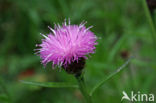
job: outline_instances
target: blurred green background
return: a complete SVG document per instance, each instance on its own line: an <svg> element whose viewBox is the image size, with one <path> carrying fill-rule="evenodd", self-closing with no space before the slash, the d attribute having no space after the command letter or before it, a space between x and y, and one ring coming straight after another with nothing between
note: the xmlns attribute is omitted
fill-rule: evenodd
<svg viewBox="0 0 156 103"><path fill-rule="evenodd" d="M78 89L62 88L63 89L53 88L46 88L27 85L18 81L21 80L47 82L51 81L60 82L71 82L76 83L75 78L71 75L66 74L63 70L61 71L58 69L53 70L50 64L44 69L40 62L40 58L34 54L35 45L41 42L42 37L40 33L46 34L50 32L48 26L54 27L54 23L62 23L66 17L66 19L71 18L71 24L79 24L84 20L88 22L86 25L87 27L92 25L94 26L91 30L99 37L96 51L87 61L85 71L85 77L89 91L94 85L106 77L124 63L129 56L135 56L135 57L126 68L126 69L105 83L92 97L94 103L120 103L123 90L129 93L132 91L144 93L152 93L156 95L156 54L151 33L151 29L148 23L141 0L0 0L0 103L84 103L83 97ZM152 18L155 18L154 14Z"/></svg>

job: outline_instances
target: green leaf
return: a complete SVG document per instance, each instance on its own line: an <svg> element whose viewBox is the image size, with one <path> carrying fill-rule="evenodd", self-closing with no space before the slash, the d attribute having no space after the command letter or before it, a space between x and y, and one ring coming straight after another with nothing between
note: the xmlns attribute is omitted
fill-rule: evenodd
<svg viewBox="0 0 156 103"><path fill-rule="evenodd" d="M78 88L78 85L73 84L69 83L59 82L61 83L55 82L35 82L25 81L21 80L21 82L27 84L37 86L47 87L52 88Z"/></svg>
<svg viewBox="0 0 156 103"><path fill-rule="evenodd" d="M96 85L95 86L91 91L90 94L91 97L93 93L100 87L108 80L112 78L112 77L118 73L123 69L125 68L123 67L126 67L131 60L131 59L135 57L130 57L126 62L115 71L108 76L109 77L105 78Z"/></svg>

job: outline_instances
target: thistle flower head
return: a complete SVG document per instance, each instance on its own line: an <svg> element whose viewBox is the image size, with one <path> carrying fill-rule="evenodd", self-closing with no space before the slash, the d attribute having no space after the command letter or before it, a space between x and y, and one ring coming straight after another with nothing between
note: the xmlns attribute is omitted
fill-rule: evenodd
<svg viewBox="0 0 156 103"><path fill-rule="evenodd" d="M47 63L52 62L53 64L53 66L58 65L58 66L62 66L65 68L72 63L78 62L81 58L86 59L87 57L90 53L94 53L95 46L97 43L96 44L96 39L97 39L93 32L89 31L90 27L88 28L85 27L85 23L81 23L80 25L70 25L70 21L68 25L67 26L66 21L62 26L58 25L53 29L49 27L49 29L52 31L47 35L43 35L44 39L42 39L42 43L38 45L36 45L40 47L38 50L39 56L41 57L42 61L41 61L44 66L46 66Z"/></svg>

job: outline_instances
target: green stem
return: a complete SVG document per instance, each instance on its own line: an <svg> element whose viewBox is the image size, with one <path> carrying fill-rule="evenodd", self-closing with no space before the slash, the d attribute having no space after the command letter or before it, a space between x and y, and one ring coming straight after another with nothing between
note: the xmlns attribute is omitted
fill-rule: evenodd
<svg viewBox="0 0 156 103"><path fill-rule="evenodd" d="M152 19L151 15L149 11L149 9L147 5L146 0L143 0L143 5L145 12L145 14L147 18L152 31L152 35L153 41L155 43L153 43L156 50L156 31L154 25L154 23Z"/></svg>
<svg viewBox="0 0 156 103"><path fill-rule="evenodd" d="M86 86L85 82L84 81L83 75L79 75L81 76L75 76L78 82L79 88L82 94L86 100L86 103L92 103L91 98L91 96L89 96Z"/></svg>

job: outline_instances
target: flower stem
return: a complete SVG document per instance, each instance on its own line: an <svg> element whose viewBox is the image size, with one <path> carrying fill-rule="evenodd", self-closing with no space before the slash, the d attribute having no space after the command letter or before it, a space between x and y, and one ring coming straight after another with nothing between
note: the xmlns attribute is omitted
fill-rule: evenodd
<svg viewBox="0 0 156 103"><path fill-rule="evenodd" d="M86 100L86 103L92 103L91 98L91 96L89 96L86 86L85 82L84 81L83 75L77 75L79 76L75 76L78 82L79 88L82 94Z"/></svg>

